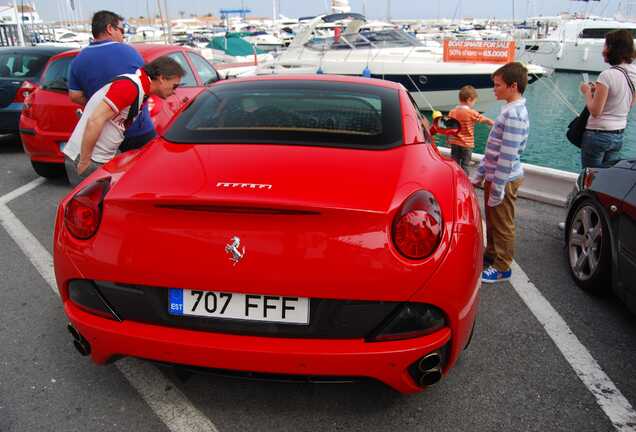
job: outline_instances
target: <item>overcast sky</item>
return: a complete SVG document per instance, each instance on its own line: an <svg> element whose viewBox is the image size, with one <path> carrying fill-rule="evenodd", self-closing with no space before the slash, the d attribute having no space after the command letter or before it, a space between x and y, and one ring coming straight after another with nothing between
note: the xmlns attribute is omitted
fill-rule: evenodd
<svg viewBox="0 0 636 432"><path fill-rule="evenodd" d="M554 15L560 12L588 12L599 15L613 16L621 5L621 0L605 0L588 2L568 0L393 0L348 0L353 12L363 12L365 8L367 17L381 19L387 17L388 4L390 3L390 16L395 19L404 18L432 18L485 17L510 18L514 15L518 19L528 16L543 15ZM98 8L110 9L127 17L147 16L149 10L152 15L157 14L157 0L25 0L25 4L34 1L41 16L45 21L56 21L62 18L67 20L71 12L64 12L62 6L74 2L76 9L81 11L84 19L88 18ZM174 18L178 18L181 10L188 16L192 13L201 14L211 13L218 16L220 8L239 8L243 6L252 10L252 15L272 17L272 0L167 0L169 13ZM280 7L280 13L290 17L309 16L323 13L328 10L329 0L278 0ZM623 1L623 5L631 3Z"/></svg>

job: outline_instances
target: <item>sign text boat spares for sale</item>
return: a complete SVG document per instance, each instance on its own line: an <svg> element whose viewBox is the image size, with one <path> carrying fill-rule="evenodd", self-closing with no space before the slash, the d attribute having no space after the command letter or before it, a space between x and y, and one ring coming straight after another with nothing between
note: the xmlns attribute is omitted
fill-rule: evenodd
<svg viewBox="0 0 636 432"><path fill-rule="evenodd" d="M469 40L445 40L444 45L443 58L444 62L459 62L482 63L507 63L513 61L515 57L515 41L491 41Z"/></svg>

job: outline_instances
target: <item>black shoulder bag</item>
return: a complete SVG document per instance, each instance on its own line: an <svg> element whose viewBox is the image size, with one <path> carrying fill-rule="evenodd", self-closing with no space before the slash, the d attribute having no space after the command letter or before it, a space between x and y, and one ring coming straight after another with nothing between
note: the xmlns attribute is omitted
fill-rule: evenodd
<svg viewBox="0 0 636 432"><path fill-rule="evenodd" d="M566 135L568 141L580 149L582 140L590 114L590 113L586 105L579 115L570 122L567 128Z"/></svg>
<svg viewBox="0 0 636 432"><path fill-rule="evenodd" d="M579 148L581 147L582 139L590 114L586 105L579 115L569 123L566 133L566 137L572 144ZM620 67L614 66L613 69L616 69L622 72L627 80L628 85L631 91L633 98L636 91L633 84L626 71Z"/></svg>

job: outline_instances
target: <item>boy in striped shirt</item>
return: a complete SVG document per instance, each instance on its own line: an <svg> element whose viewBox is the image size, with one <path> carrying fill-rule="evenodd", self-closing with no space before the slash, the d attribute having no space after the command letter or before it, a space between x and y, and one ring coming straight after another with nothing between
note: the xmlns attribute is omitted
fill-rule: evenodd
<svg viewBox="0 0 636 432"><path fill-rule="evenodd" d="M488 266L482 273L482 283L492 283L511 279L511 265L514 253L515 229L515 203L517 196L517 191L523 180L523 171L520 160L520 156L526 146L529 128L529 120L523 96L528 80L527 71L521 63L513 62L503 66L493 73L494 91L496 98L507 102L496 119L487 141L485 155L471 180L474 185L479 186L484 182L484 191L487 237L487 246L483 263Z"/></svg>

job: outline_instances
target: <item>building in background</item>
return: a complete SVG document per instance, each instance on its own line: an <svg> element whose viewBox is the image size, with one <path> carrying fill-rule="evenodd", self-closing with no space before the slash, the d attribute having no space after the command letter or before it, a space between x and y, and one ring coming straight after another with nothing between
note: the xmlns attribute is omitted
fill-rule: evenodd
<svg viewBox="0 0 636 432"><path fill-rule="evenodd" d="M12 2L6 4L0 5L0 24L16 24L16 8L17 10L17 14L18 22L25 24L42 24L43 22L37 11L34 3L21 2L17 5L17 9Z"/></svg>

